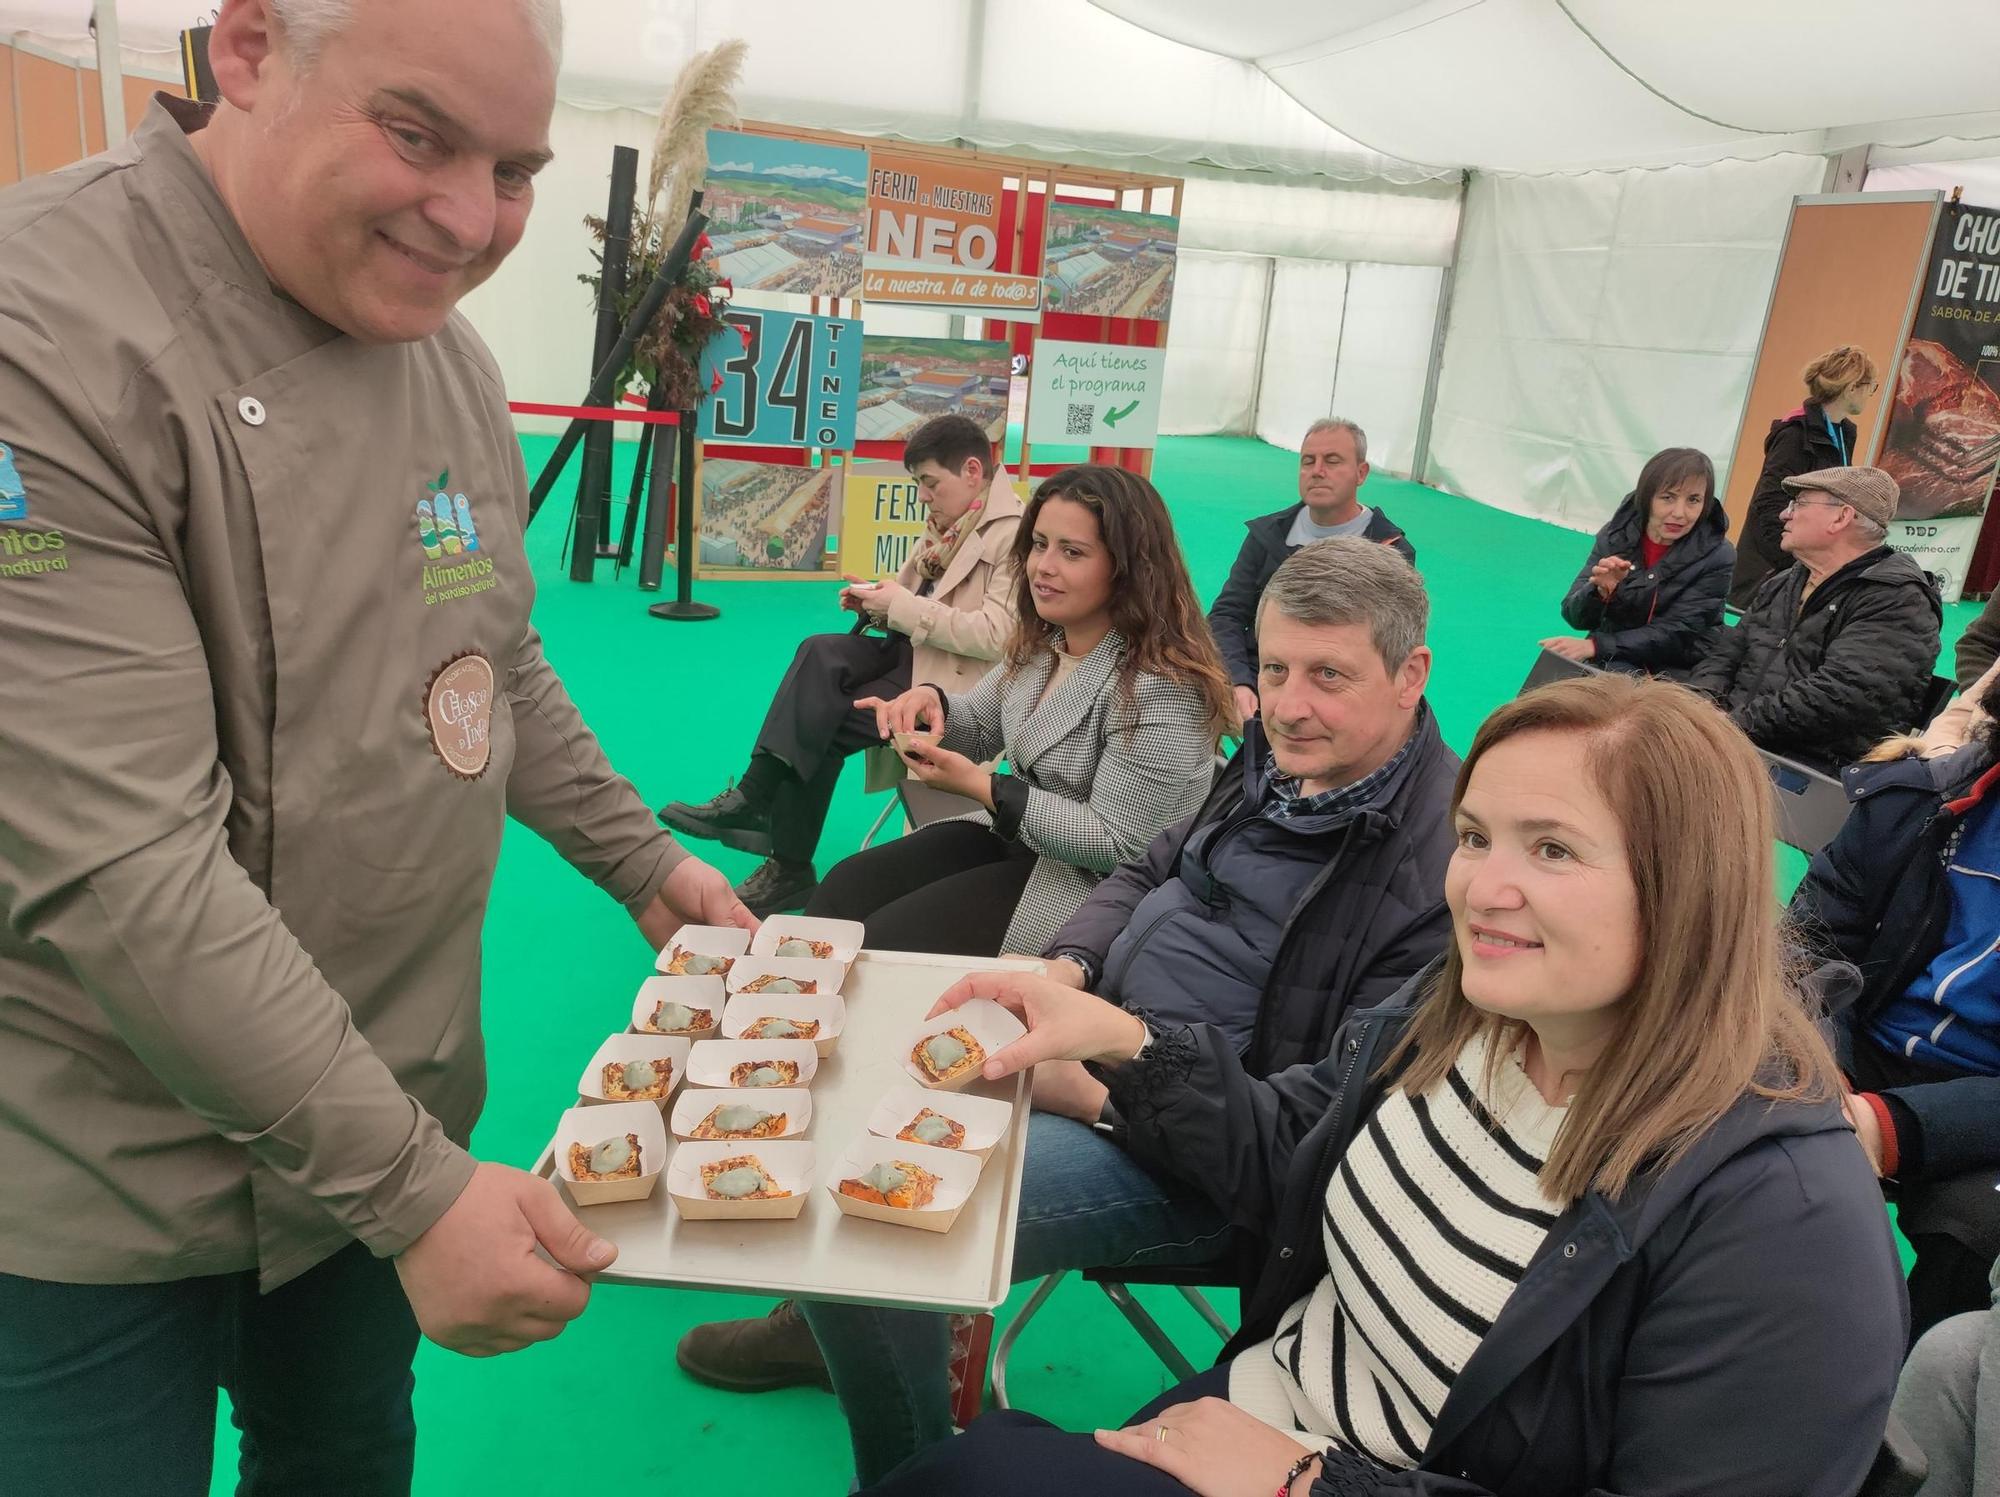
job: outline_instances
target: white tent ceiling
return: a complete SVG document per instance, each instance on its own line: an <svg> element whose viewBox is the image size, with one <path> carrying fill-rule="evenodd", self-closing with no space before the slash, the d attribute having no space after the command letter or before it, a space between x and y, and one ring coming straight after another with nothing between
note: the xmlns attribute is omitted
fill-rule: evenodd
<svg viewBox="0 0 2000 1497"><path fill-rule="evenodd" d="M1639 0L1273 0L1218 6L1211 0L1092 0L1097 6L1162 36L1257 66L1320 119L1376 151L1411 161L1498 171L1547 171L1827 152L1872 142L1911 146L1939 138L2000 136L2000 2L1981 0L1684 0L1668 7Z"/></svg>
<svg viewBox="0 0 2000 1497"><path fill-rule="evenodd" d="M693 52L734 36L750 43L749 63L737 99L746 117L908 139L949 140L1073 159L1092 156L1173 166L1199 162L1226 169L1411 183L1458 175L1455 170L1395 162L1349 140L1279 88L1255 65L1151 34L1081 0L564 0L567 36L560 97L579 107L656 110L680 67ZM210 9L191 0L117 0L128 69L178 74L173 53L179 29ZM93 0L0 0L0 38L25 31L36 44L82 53Z"/></svg>

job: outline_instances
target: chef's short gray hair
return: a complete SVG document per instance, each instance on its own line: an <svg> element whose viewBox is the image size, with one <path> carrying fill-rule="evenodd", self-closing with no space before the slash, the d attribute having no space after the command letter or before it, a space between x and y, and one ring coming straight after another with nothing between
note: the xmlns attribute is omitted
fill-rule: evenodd
<svg viewBox="0 0 2000 1497"><path fill-rule="evenodd" d="M267 0L268 9L276 20L288 52L301 69L309 69L328 40L342 30L352 19L354 0ZM516 0L546 47L551 61L559 66L562 52L563 24L561 0Z"/></svg>

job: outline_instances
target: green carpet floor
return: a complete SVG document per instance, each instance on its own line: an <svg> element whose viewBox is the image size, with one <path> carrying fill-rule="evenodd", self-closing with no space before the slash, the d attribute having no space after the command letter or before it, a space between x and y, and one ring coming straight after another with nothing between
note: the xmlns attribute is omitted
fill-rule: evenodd
<svg viewBox="0 0 2000 1497"><path fill-rule="evenodd" d="M702 1389L675 1368L671 1349L686 1327L711 1318L762 1313L768 1302L719 1294L603 1287L582 1319L554 1342L504 1358L474 1362L425 1345L415 1363L419 1442L416 1490L425 1497L482 1497L603 1491L705 1493L738 1490L746 1454L768 1458L777 1433L787 1493L844 1493L852 1473L844 1426L832 1398L811 1390L739 1398ZM633 577L572 585L558 559L569 508L566 493L540 518L528 541L541 589L535 615L550 656L613 759L650 803L707 797L740 772L772 687L803 634L846 627L831 581L700 583L696 595L722 608L718 622L679 625L650 619ZM528 832L509 827L485 937L490 1099L474 1145L482 1157L527 1165L573 1095L574 1075L605 1034L623 1027L634 985L650 971L650 954L629 921ZM1543 636L1562 631L1558 602L1587 551L1589 538L1400 481L1374 478L1363 493L1411 533L1433 601L1431 640L1438 661L1430 697L1448 739L1462 750L1486 712L1515 693ZM1164 1387L1164 1372L1097 1290L1072 1279L1021 1340L1010 1377L1016 1403L1077 1430L1117 1420ZM1295 456L1251 439L1163 439L1154 477L1172 508L1200 597L1213 598L1239 546L1244 520L1293 501ZM859 845L883 802L863 795L858 764L851 762L822 845L824 866ZM573 1436L577 1416L629 1410L639 1437L617 1442L614 1471L597 1466L607 1447ZM1198 1361L1214 1340L1171 1291L1139 1293ZM234 1491L234 1434L225 1422L219 1430L215 1493ZM1977 607L1947 609L1945 657ZM754 860L710 847L714 861L740 879ZM523 438L531 475L554 444ZM1783 849L1782 888L1796 882L1803 862ZM619 494L632 451L620 448Z"/></svg>

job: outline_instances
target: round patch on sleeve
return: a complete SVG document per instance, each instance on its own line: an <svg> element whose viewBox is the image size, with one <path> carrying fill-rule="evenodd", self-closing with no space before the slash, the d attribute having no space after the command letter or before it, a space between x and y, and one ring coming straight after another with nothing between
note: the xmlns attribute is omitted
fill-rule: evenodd
<svg viewBox="0 0 2000 1497"><path fill-rule="evenodd" d="M468 781L480 779L489 764L491 749L491 725L496 679L491 662L476 652L465 652L448 660L433 672L424 692L425 716L434 750L450 773Z"/></svg>

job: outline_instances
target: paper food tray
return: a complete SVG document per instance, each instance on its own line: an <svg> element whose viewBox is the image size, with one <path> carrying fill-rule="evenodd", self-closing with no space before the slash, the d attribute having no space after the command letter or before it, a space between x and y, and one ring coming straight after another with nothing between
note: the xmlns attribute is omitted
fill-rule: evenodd
<svg viewBox="0 0 2000 1497"><path fill-rule="evenodd" d="M690 1087L681 1092L670 1112L670 1130L676 1139L700 1142L728 1142L740 1144L752 1144L804 1136L810 1126L813 1110L811 1092L805 1088L720 1088ZM751 1106L765 1111L786 1114L786 1129L770 1139L697 1140L693 1130L716 1108L738 1104Z"/></svg>
<svg viewBox="0 0 2000 1497"><path fill-rule="evenodd" d="M919 1084L929 1089L956 1092L982 1077L984 1061L948 1081L938 1082L912 1058L915 1047L930 1036L961 1026L972 1034L989 1058L998 1050L1022 1037L1026 1032L1025 1026L1011 1013L995 1001L974 999L954 1010L926 1021L919 1029L911 1032L897 1055L903 1069Z"/></svg>
<svg viewBox="0 0 2000 1497"><path fill-rule="evenodd" d="M706 1010L715 1022L702 1029L673 1033L678 1037L692 1041L715 1037L720 1031L722 1012L727 1000L725 984L720 976L654 976L641 983L632 1008L631 1027L635 1032L652 1033L649 1021L660 1005L667 1002L678 1002L693 1010Z"/></svg>
<svg viewBox="0 0 2000 1497"><path fill-rule="evenodd" d="M1013 1106L1004 1100L950 1093L901 1080L875 1105L868 1122L869 1133L896 1142L896 1135L925 1108L954 1120L966 1128L964 1143L957 1150L945 1150L985 1160L1005 1135L1013 1119Z"/></svg>
<svg viewBox="0 0 2000 1497"><path fill-rule="evenodd" d="M608 1063L667 1058L672 1067L667 1097L648 1104L663 1112L676 1091L683 1087L691 1042L685 1038L623 1033L607 1037L578 1079L577 1092L582 1105L612 1106L603 1089L603 1068Z"/></svg>
<svg viewBox="0 0 2000 1497"><path fill-rule="evenodd" d="M675 932L658 954L655 968L665 975L677 952L684 950L701 954L734 959L744 956L748 951L751 937L749 932L736 927L695 925L686 925Z"/></svg>
<svg viewBox="0 0 2000 1497"><path fill-rule="evenodd" d="M826 1186L844 1215L938 1233L949 1232L977 1183L982 1162L954 1151L862 1134L826 1176ZM884 1161L912 1163L940 1177L931 1204L912 1210L880 1205L841 1193L838 1182L858 1176L874 1165Z"/></svg>
<svg viewBox="0 0 2000 1497"><path fill-rule="evenodd" d="M808 995L771 994L772 997L838 995L850 971L841 961L749 956L736 961L726 979L727 991L733 996L744 992L751 983L766 976L816 983L816 991Z"/></svg>
<svg viewBox="0 0 2000 1497"><path fill-rule="evenodd" d="M809 1084L817 1071L819 1058L815 1042L802 1040L745 1041L717 1039L699 1042L693 1046L688 1059L689 1085L707 1088L732 1088L737 1085L730 1077L731 1068L745 1060L787 1060L799 1063L799 1075L794 1085L803 1087Z"/></svg>
<svg viewBox="0 0 2000 1497"><path fill-rule="evenodd" d="M572 1107L564 1112L551 1145L555 1173L578 1207L642 1200L650 1196L667 1161L668 1139L660 1108L648 1101ZM570 1169L569 1148L576 1143L590 1148L603 1139L624 1134L636 1135L640 1142L642 1173L636 1178L612 1181L576 1181Z"/></svg>
<svg viewBox="0 0 2000 1497"><path fill-rule="evenodd" d="M728 1000L722 1018L720 1037L728 1039L747 1039L747 1029L761 1019L771 1017L805 1021L817 1020L821 1027L811 1042L823 1058L834 1052L846 1023L845 1001L837 994L803 995L737 993Z"/></svg>
<svg viewBox="0 0 2000 1497"><path fill-rule="evenodd" d="M803 1210L811 1187L814 1168L814 1145L808 1140L718 1140L683 1142L676 1149L668 1171L667 1190L678 1213L688 1220L795 1219ZM740 1156L754 1156L789 1195L773 1199L726 1201L710 1199L701 1185L700 1169L703 1164Z"/></svg>
<svg viewBox="0 0 2000 1497"><path fill-rule="evenodd" d="M775 957L777 945L790 937L830 943L834 949L830 959L846 966L853 964L865 940L865 926L860 922L796 915L777 915L766 919L749 946L749 954L756 957Z"/></svg>

